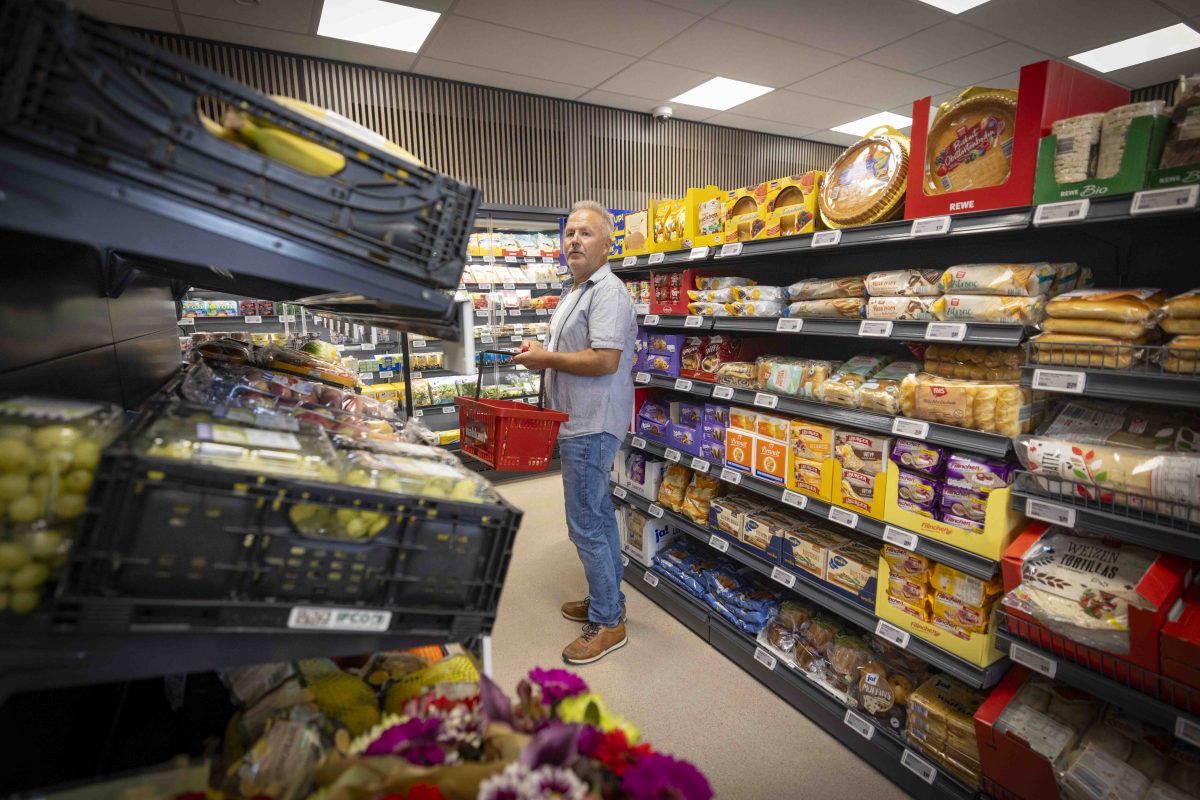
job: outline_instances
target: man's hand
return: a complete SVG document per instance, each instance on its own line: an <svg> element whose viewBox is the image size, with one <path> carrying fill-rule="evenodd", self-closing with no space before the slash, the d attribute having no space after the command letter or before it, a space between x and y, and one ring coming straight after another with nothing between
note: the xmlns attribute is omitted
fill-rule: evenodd
<svg viewBox="0 0 1200 800"><path fill-rule="evenodd" d="M528 340L522 343L521 352L513 357L513 363L524 366L529 370L540 371L549 368L552 354L546 351L540 341L534 340Z"/></svg>

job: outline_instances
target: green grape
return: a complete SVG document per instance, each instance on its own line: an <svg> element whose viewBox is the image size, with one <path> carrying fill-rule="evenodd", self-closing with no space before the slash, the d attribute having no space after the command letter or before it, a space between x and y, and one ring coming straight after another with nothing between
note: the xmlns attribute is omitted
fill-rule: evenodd
<svg viewBox="0 0 1200 800"><path fill-rule="evenodd" d="M77 469L94 470L100 461L101 448L98 443L88 440L82 440L77 442L72 450L72 459L71 466Z"/></svg>
<svg viewBox="0 0 1200 800"><path fill-rule="evenodd" d="M72 493L63 493L54 501L54 511L56 518L63 520L68 520L76 518L83 514L86 504L86 496L82 494Z"/></svg>
<svg viewBox="0 0 1200 800"><path fill-rule="evenodd" d="M64 537L60 532L51 529L34 533L30 540L31 551L34 558L45 560L54 558L59 553L64 541Z"/></svg>
<svg viewBox="0 0 1200 800"><path fill-rule="evenodd" d="M7 610L10 604L10 593L6 591L0 591L0 613L1 613Z"/></svg>
<svg viewBox="0 0 1200 800"><path fill-rule="evenodd" d="M367 533L367 522L360 517L358 517L349 521L345 526L345 531L348 536L352 538L361 538Z"/></svg>
<svg viewBox="0 0 1200 800"><path fill-rule="evenodd" d="M77 493L82 495L87 493L91 486L93 481L93 472L86 469L75 469L67 474L63 480L63 485L66 491Z"/></svg>
<svg viewBox="0 0 1200 800"><path fill-rule="evenodd" d="M33 451L20 439L0 438L0 471L8 472L15 471L24 467L32 460Z"/></svg>
<svg viewBox="0 0 1200 800"><path fill-rule="evenodd" d="M6 589L11 585L12 573L7 570L0 570L0 590Z"/></svg>
<svg viewBox="0 0 1200 800"><path fill-rule="evenodd" d="M22 544L18 542L2 542L0 546L0 570L15 572L29 562L31 557L29 550Z"/></svg>
<svg viewBox="0 0 1200 800"><path fill-rule="evenodd" d="M40 503L36 497L30 494L26 494L12 501L8 508L8 517L13 523L23 524L32 522L44 515L44 503Z"/></svg>
<svg viewBox="0 0 1200 800"><path fill-rule="evenodd" d="M34 610L38 604L39 600L39 594L35 591L14 591L11 595L10 606L12 611L17 614L27 614Z"/></svg>
<svg viewBox="0 0 1200 800"><path fill-rule="evenodd" d="M16 592L35 589L43 583L49 575L49 570L45 565L37 562L32 562L26 564L12 576L11 587Z"/></svg>
<svg viewBox="0 0 1200 800"><path fill-rule="evenodd" d="M10 501L29 493L30 481L28 475L17 473L10 473L8 474L0 474L0 500Z"/></svg>
<svg viewBox="0 0 1200 800"><path fill-rule="evenodd" d="M34 446L40 450L48 450L56 448L71 448L80 438L80 432L74 428L63 425L53 425L38 429L34 434Z"/></svg>

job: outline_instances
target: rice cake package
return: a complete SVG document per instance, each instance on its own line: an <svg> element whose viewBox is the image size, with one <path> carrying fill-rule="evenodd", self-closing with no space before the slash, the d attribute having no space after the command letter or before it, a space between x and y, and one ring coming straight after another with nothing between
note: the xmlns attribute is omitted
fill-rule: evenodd
<svg viewBox="0 0 1200 800"><path fill-rule="evenodd" d="M749 496L738 494L713 500L710 506L709 526L740 540L747 516L762 511L767 508L766 504Z"/></svg>
<svg viewBox="0 0 1200 800"><path fill-rule="evenodd" d="M835 434L835 455L845 469L872 475L876 475L884 470L891 449L892 441L891 437L852 431L837 430Z"/></svg>
<svg viewBox="0 0 1200 800"><path fill-rule="evenodd" d="M783 546L782 559L784 564L809 573L822 580L826 578L828 561L830 553L850 542L848 537L814 524L808 524L803 527L782 533Z"/></svg>

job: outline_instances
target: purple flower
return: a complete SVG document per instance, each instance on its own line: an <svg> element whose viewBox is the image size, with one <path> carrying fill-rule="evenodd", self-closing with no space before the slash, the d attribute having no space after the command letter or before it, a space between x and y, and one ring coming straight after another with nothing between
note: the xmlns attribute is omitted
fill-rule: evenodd
<svg viewBox="0 0 1200 800"><path fill-rule="evenodd" d="M585 800L589 788L571 770L559 767L544 766L531 773L530 778L534 788L533 798L562 798L562 800Z"/></svg>
<svg viewBox="0 0 1200 800"><path fill-rule="evenodd" d="M522 751L520 757L520 763L531 770L546 766L568 766L576 760L579 754L577 742L581 726L566 724L556 721L552 721L533 735Z"/></svg>
<svg viewBox="0 0 1200 800"><path fill-rule="evenodd" d="M632 800L709 800L714 796L706 777L690 763L661 754L652 753L641 757L629 768L622 781L621 787Z"/></svg>
<svg viewBox="0 0 1200 800"><path fill-rule="evenodd" d="M585 682L578 676L568 670L556 669L544 670L540 668L534 668L529 674L529 679L535 683L541 688L543 704L553 705L564 698L587 692L588 688Z"/></svg>
<svg viewBox="0 0 1200 800"><path fill-rule="evenodd" d="M429 765L442 763L445 759L445 754L436 741L441 725L441 719L434 717L424 719L414 718L388 728L366 748L364 754L368 756L383 755L398 755L415 764Z"/></svg>

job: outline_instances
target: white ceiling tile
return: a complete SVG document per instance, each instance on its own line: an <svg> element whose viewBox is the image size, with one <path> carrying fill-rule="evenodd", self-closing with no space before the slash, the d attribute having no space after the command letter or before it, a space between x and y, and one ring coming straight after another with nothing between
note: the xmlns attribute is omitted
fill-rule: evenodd
<svg viewBox="0 0 1200 800"><path fill-rule="evenodd" d="M724 23L705 19L648 55L653 60L704 71L717 70L720 76L773 87L786 85L823 70L846 59L834 53L811 47L797 47L793 42Z"/></svg>
<svg viewBox="0 0 1200 800"><path fill-rule="evenodd" d="M861 118L879 110L875 109L783 90L779 90L755 99L736 107L737 114L813 129L825 129Z"/></svg>
<svg viewBox="0 0 1200 800"><path fill-rule="evenodd" d="M435 77L565 99L574 99L586 92L588 88L563 83L450 62L421 56L413 67L414 72Z"/></svg>
<svg viewBox="0 0 1200 800"><path fill-rule="evenodd" d="M598 85L635 61L631 57L476 20L449 15L422 48L421 54L442 60L590 87Z"/></svg>
<svg viewBox="0 0 1200 800"><path fill-rule="evenodd" d="M858 104L869 105L881 110L904 102L950 90L954 87L939 82L858 60L852 60L835 66L824 72L786 87L790 90L831 99L851 98Z"/></svg>
<svg viewBox="0 0 1200 800"><path fill-rule="evenodd" d="M581 102L589 103L649 114L654 107L660 103L642 98L623 94L605 91L596 89L576 98ZM673 118L694 121L703 121L717 113L713 110L684 104L671 103L674 113Z"/></svg>
<svg viewBox="0 0 1200 800"><path fill-rule="evenodd" d="M1182 74L1192 75L1200 71L1200 50L1193 50L1107 73L1099 74L1102 78L1122 85L1128 88L1135 89L1175 80Z"/></svg>
<svg viewBox="0 0 1200 800"><path fill-rule="evenodd" d="M857 137L843 133L825 130L827 131L817 131L804 137L814 141L846 147L858 141L862 137Z"/></svg>
<svg viewBox="0 0 1200 800"><path fill-rule="evenodd" d="M686 10L703 16L711 13L726 4L729 0L654 0L655 2L675 8Z"/></svg>
<svg viewBox="0 0 1200 800"><path fill-rule="evenodd" d="M176 0L180 12L249 25L304 34L313 33L311 26L314 0L260 0L252 5L235 2L216 2L212 0Z"/></svg>
<svg viewBox="0 0 1200 800"><path fill-rule="evenodd" d="M981 85L992 88L1010 88L1015 89L1019 88L1019 82L1020 72L1018 71L1009 72L1004 75L990 78L982 82Z"/></svg>
<svg viewBox="0 0 1200 800"><path fill-rule="evenodd" d="M698 71L676 66L640 60L597 87L598 89L661 102L665 102L701 84L714 77L715 73Z"/></svg>
<svg viewBox="0 0 1200 800"><path fill-rule="evenodd" d="M722 112L710 118L705 122L722 126L805 139L813 129L744 116L727 112Z"/></svg>
<svg viewBox="0 0 1200 800"><path fill-rule="evenodd" d="M733 0L712 16L717 19L781 37L807 45L819 47L850 56L858 56L945 20L945 14L929 7L913 3L901 3L894 0L844 0L798 3L793 0Z"/></svg>
<svg viewBox="0 0 1200 800"><path fill-rule="evenodd" d="M403 71L409 70L417 58L415 54L335 39L267 29L192 15L183 15L183 33L190 36L284 52L347 62L353 64Z"/></svg>
<svg viewBox="0 0 1200 800"><path fill-rule="evenodd" d="M993 76L1007 73L1027 64L1047 59L1044 54L1013 42L1005 42L995 46L921 72L922 76L958 87L965 87Z"/></svg>
<svg viewBox="0 0 1200 800"><path fill-rule="evenodd" d="M1177 15L1151 0L1007 0L1003 2L989 2L963 13L960 20L1036 49L1058 56L1075 54L1179 22Z"/></svg>
<svg viewBox="0 0 1200 800"><path fill-rule="evenodd" d="M176 33L180 32L177 20L173 11L141 5L137 5L111 0L75 0L72 4L78 11L104 21L127 26Z"/></svg>
<svg viewBox="0 0 1200 800"><path fill-rule="evenodd" d="M950 20L917 33L862 56L863 60L911 73L915 73L1001 43L1002 38L980 29L956 21Z"/></svg>
<svg viewBox="0 0 1200 800"><path fill-rule="evenodd" d="M468 17L631 55L642 56L676 35L698 20L699 16L645 0L606 0L602 4L589 0L524 0L518 3L498 3L493 0L458 0L453 9L453 15Z"/></svg>

